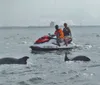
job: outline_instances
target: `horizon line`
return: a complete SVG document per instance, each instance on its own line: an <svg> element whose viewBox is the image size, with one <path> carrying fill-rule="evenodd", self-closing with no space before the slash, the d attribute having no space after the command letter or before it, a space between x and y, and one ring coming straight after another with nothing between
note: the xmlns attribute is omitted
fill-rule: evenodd
<svg viewBox="0 0 100 85"><path fill-rule="evenodd" d="M13 26L0 26L1 27L30 27L28 28L33 27L55 27L53 26L35 26L29 25L31 26L26 26L22 25L24 26L20 26L16 25L18 26L15 25ZM88 26L100 26L100 25L68 25L69 26L76 26L80 27L81 26L81 27ZM59 25L61 27L64 25Z"/></svg>

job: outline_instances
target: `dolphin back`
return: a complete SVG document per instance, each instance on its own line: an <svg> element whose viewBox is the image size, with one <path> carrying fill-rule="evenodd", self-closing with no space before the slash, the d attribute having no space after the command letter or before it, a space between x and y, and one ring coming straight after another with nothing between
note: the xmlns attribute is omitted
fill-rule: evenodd
<svg viewBox="0 0 100 85"><path fill-rule="evenodd" d="M12 58L1 58L0 60L0 64L17 64L17 61L19 60Z"/></svg>
<svg viewBox="0 0 100 85"><path fill-rule="evenodd" d="M70 60L75 61L90 61L90 58L89 58L85 56L77 56L74 58Z"/></svg>
<svg viewBox="0 0 100 85"><path fill-rule="evenodd" d="M19 59L11 58L1 58L0 60L0 64L27 64L27 59L30 57L27 56L25 56Z"/></svg>

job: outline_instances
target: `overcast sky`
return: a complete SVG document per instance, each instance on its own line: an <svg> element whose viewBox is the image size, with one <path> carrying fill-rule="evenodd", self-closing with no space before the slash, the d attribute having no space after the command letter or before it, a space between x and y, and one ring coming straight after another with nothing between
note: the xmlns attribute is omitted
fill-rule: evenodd
<svg viewBox="0 0 100 85"><path fill-rule="evenodd" d="M50 21L55 21L57 25L58 24L62 24L63 22L67 22L69 24L80 24L84 25L91 24L100 24L100 0L0 0L0 25L3 26L18 25L22 26L23 25L27 26L30 25L49 25Z"/></svg>

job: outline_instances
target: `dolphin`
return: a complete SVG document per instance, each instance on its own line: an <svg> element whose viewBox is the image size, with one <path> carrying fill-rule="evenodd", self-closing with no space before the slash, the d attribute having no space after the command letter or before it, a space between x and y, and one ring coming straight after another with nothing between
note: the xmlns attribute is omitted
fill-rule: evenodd
<svg viewBox="0 0 100 85"><path fill-rule="evenodd" d="M24 57L18 59L14 58L8 58L10 57L6 58L1 58L0 60L0 64L27 64L27 59L29 59L29 57L28 56L24 56Z"/></svg>
<svg viewBox="0 0 100 85"><path fill-rule="evenodd" d="M67 56L67 53L65 53L65 56L64 61L90 61L90 58L86 57L87 56L81 55L77 56L71 59L70 60Z"/></svg>

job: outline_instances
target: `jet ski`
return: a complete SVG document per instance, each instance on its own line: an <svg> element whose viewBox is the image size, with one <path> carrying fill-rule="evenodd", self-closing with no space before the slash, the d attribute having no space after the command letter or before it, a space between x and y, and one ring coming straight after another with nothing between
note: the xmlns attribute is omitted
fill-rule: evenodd
<svg viewBox="0 0 100 85"><path fill-rule="evenodd" d="M70 40L68 45L66 47L65 42L60 43L60 46L57 45L56 40L57 39L56 36L48 34L49 35L45 35L36 40L32 46L30 46L31 50L34 51L48 51L61 50L73 49L75 46L75 45L72 41L72 39Z"/></svg>

